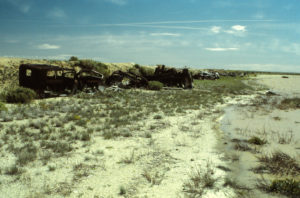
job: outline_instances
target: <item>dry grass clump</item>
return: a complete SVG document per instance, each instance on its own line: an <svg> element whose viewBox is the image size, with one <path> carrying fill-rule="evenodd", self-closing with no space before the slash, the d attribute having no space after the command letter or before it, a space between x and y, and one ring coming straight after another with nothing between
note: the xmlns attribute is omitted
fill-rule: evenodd
<svg viewBox="0 0 300 198"><path fill-rule="evenodd" d="M236 190L248 190L249 192L250 188L239 184L239 182L229 177L226 177L224 182L223 186L227 187L228 186Z"/></svg>
<svg viewBox="0 0 300 198"><path fill-rule="evenodd" d="M296 97L292 98L289 98L283 99L279 105L279 108L282 109L295 109L300 108L300 98Z"/></svg>
<svg viewBox="0 0 300 198"><path fill-rule="evenodd" d="M267 156L265 155L258 158L261 163L264 164L256 169L265 170L272 174L287 175L291 174L292 175L299 175L300 173L300 168L296 160L288 155L280 151L278 151L269 156Z"/></svg>
<svg viewBox="0 0 300 198"><path fill-rule="evenodd" d="M251 137L248 141L248 143L256 145L263 145L267 143L267 141L260 138L256 136Z"/></svg>
<svg viewBox="0 0 300 198"><path fill-rule="evenodd" d="M243 151L250 151L253 149L250 147L245 143L241 142L237 142L234 146L235 151L236 150Z"/></svg>
<svg viewBox="0 0 300 198"><path fill-rule="evenodd" d="M273 180L268 190L271 192L273 192L285 195L289 197L296 198L296 197L300 197L300 181L297 181L293 179L282 179L276 180L278 179L274 180Z"/></svg>
<svg viewBox="0 0 300 198"><path fill-rule="evenodd" d="M190 173L189 180L183 184L183 192L189 197L200 197L204 194L205 190L206 189L211 188L209 189L213 188L218 179L219 178L215 178L214 175L215 171L214 170L208 162L204 171L200 168L202 167L197 167L195 170Z"/></svg>
<svg viewBox="0 0 300 198"><path fill-rule="evenodd" d="M154 171L144 170L144 173L143 171L142 176L152 185L160 185L163 179L163 175L159 174L159 172L158 171Z"/></svg>
<svg viewBox="0 0 300 198"><path fill-rule="evenodd" d="M296 198L300 197L300 181L292 178L279 179L275 179L271 181L268 181L264 178L263 178L257 183L257 187L262 190L270 193L274 193L284 195L290 198Z"/></svg>

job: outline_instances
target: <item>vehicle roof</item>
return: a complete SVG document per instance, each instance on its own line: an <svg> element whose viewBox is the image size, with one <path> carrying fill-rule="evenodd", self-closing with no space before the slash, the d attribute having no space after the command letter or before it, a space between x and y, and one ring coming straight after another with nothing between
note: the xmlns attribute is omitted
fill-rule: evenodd
<svg viewBox="0 0 300 198"><path fill-rule="evenodd" d="M64 70L70 70L70 71L74 69L63 68L58 66L49 65L45 64L23 64L19 66L21 67L20 68L36 69L39 70L57 70L55 71L61 70L59 71Z"/></svg>

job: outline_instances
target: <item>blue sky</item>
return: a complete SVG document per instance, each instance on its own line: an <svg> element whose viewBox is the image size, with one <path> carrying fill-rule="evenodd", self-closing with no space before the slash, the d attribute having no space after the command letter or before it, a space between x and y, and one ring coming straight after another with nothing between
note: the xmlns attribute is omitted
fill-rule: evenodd
<svg viewBox="0 0 300 198"><path fill-rule="evenodd" d="M67 59L73 55L82 58L90 58L104 62L132 62L151 65L162 64L179 67L240 69L251 70L300 72L300 0L294 0L142 0L0 0L0 56L12 56L36 58Z"/></svg>

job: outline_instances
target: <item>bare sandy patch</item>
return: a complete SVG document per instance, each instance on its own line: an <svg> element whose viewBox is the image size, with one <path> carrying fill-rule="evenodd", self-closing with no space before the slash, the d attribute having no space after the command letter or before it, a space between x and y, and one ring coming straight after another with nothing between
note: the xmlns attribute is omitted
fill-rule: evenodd
<svg viewBox="0 0 300 198"><path fill-rule="evenodd" d="M222 148L226 149L228 155L235 155L237 160L231 164L234 169L231 175L239 184L249 187L254 197L284 197L284 195L291 197L298 196L277 187L274 191L274 182L286 182L291 181L286 179L299 179L300 171L299 167L300 145L299 126L300 110L294 102L299 95L300 91L298 84L300 83L300 76L288 76L288 78L283 78L279 75L266 75L257 77L257 82L265 86L278 95L266 95L265 92L259 92L256 96L246 103L241 100L226 108L224 117L221 122L225 137L225 144ZM292 97L291 104L281 102Z"/></svg>

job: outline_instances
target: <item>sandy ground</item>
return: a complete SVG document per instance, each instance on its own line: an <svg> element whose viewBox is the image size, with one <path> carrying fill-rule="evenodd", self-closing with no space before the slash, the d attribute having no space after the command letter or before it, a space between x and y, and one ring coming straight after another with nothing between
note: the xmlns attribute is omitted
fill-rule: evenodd
<svg viewBox="0 0 300 198"><path fill-rule="evenodd" d="M248 103L243 100L234 102L225 109L225 114L221 120L221 127L224 132L225 138L226 146L222 147L229 153L239 156L239 160L231 165L236 168L231 175L233 177L241 184L254 189L257 182L261 177L270 178L282 178L277 175L267 174L255 174L251 169L259 166L258 157L263 156L269 156L276 152L282 152L287 154L295 159L299 162L300 158L300 136L299 132L300 128L300 109L286 109L284 110L278 109L274 103L270 104L258 104L260 100L255 100L255 98L265 98L266 100L279 101L285 98L300 96L300 89L299 85L300 81L300 76L288 76L288 78L283 78L279 75L261 75L255 79L258 83L264 86L268 89L278 94L274 96L266 96L264 92L259 92L256 96L248 97L246 98L250 99ZM236 151L232 142L234 140L246 141L254 136L258 137L267 141L267 144L262 146L251 146L251 151ZM278 195L265 194L260 191L254 190L254 197L282 197ZM293 178L298 178L296 174Z"/></svg>
<svg viewBox="0 0 300 198"><path fill-rule="evenodd" d="M174 116L164 116L160 119L149 118L138 122L131 128L125 130L131 130L133 136L128 138L121 137L109 140L105 139L100 135L93 136L92 142L79 144L75 152L63 157L51 159L46 167L38 161L27 166L25 172L20 177L4 175L3 171L13 163L14 158L2 153L0 168L2 172L0 179L0 198L31 197L104 197L162 197L167 198L192 197L191 195L184 193L184 184L190 181L190 177L199 170L204 172L211 168L211 175L216 181L212 188L205 188L203 195L198 197L210 198L255 197L284 197L277 195L270 195L255 189L255 185L260 175L255 174L251 169L259 165L257 155L269 154L276 150L283 151L298 159L300 155L299 135L300 123L300 111L291 109L287 110L281 110L269 105L262 107L253 105L257 97L265 97L265 92L259 92L253 95L238 96L233 99L227 98L225 104L219 105L211 109L201 108L183 113L179 113ZM279 76L268 76L256 77L257 83L262 84L280 95L272 97L279 100L290 95L299 96L299 90L300 78L296 76L290 76L284 79ZM253 136L257 136L267 140L267 144L263 146L250 146L252 150L245 152L235 150L232 139L246 140ZM224 186L225 179L231 179L244 188L238 190L249 189L250 193L238 194L236 187ZM50 166L56 167L52 172L48 170ZM199 113L204 113L203 117L199 118Z"/></svg>
<svg viewBox="0 0 300 198"><path fill-rule="evenodd" d="M91 143L78 149L69 156L51 160L48 164L55 167L55 171L49 172L46 167L38 163L30 165L18 180L11 180L9 176L1 176L2 184L0 188L1 198L18 197L64 197L64 191L72 191L66 197L120 197L120 189L123 188L127 191L124 197L185 197L183 190L183 184L189 180L190 175L194 174L194 170L205 170L209 165L213 171L212 176L217 180L213 188L205 190L204 197L232 197L234 193L233 189L222 187L226 172L215 167L226 166L223 153L216 149L218 141L218 124L217 120L221 115L221 106L210 110L216 112L202 119L198 117L199 113L207 112L207 109L194 110L180 115L164 117L158 120L151 118L138 123L134 126L141 126L137 134L130 138L122 138L110 140L106 140L101 136L95 136ZM14 158L4 157L0 168L3 170L13 162ZM151 137L146 139L143 134L151 131ZM151 126L156 126L156 129L150 131Z"/></svg>
<svg viewBox="0 0 300 198"><path fill-rule="evenodd" d="M282 78L282 76L280 75L259 75L257 78L257 82L268 87L269 87L270 90L273 90L278 93L287 96L300 96L300 88L299 84L300 80L300 76L298 75L284 75L288 77L289 78Z"/></svg>

